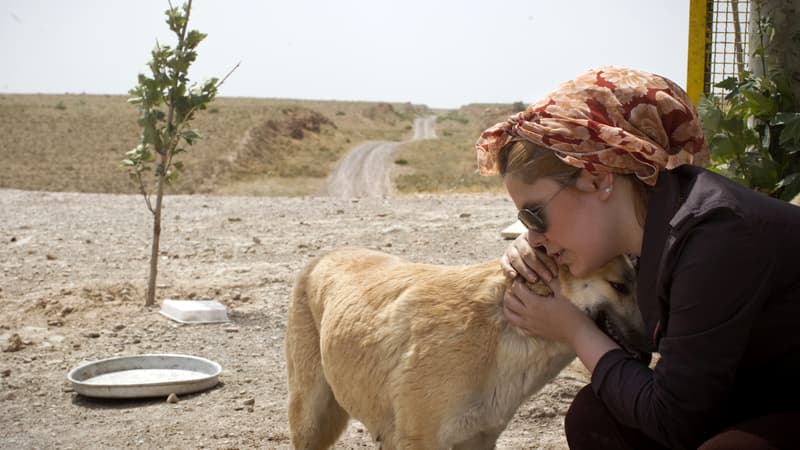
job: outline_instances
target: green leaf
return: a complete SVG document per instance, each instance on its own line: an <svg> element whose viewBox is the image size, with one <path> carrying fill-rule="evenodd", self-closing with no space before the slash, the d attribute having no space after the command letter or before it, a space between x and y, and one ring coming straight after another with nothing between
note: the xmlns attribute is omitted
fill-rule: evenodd
<svg viewBox="0 0 800 450"><path fill-rule="evenodd" d="M181 136L189 145L193 145L194 141L203 137L195 130L188 130L181 133Z"/></svg>
<svg viewBox="0 0 800 450"><path fill-rule="evenodd" d="M147 162L151 162L155 160L155 156L153 152L152 153L149 149L145 149L142 153L142 161Z"/></svg>
<svg viewBox="0 0 800 450"><path fill-rule="evenodd" d="M783 150L785 155L788 156L792 157L796 155L800 152L800 143L789 143L789 144L781 146Z"/></svg>
<svg viewBox="0 0 800 450"><path fill-rule="evenodd" d="M177 57L168 62L167 67L173 70L175 74L179 76L183 75L187 73L190 66L191 62L193 62L193 58L191 59L183 54L179 54L175 56Z"/></svg>
<svg viewBox="0 0 800 450"><path fill-rule="evenodd" d="M793 176L793 178L789 180L785 179L780 181L783 181L783 190L781 194L780 198L786 201L790 201L791 200L800 193L800 174L795 173L789 176Z"/></svg>
<svg viewBox="0 0 800 450"><path fill-rule="evenodd" d="M166 22L171 30L178 36L183 27L186 23L188 19L188 4L184 4L182 13L180 9L172 7L164 12L167 16L167 20Z"/></svg>
<svg viewBox="0 0 800 450"><path fill-rule="evenodd" d="M753 187L758 188L763 191L773 191L777 177L777 167L772 159L762 154L756 153L750 153L745 156L745 160Z"/></svg>
<svg viewBox="0 0 800 450"><path fill-rule="evenodd" d="M723 118L723 113L712 100L705 99L698 105L698 109L704 129L708 131L715 131L720 129L720 124Z"/></svg>
<svg viewBox="0 0 800 450"><path fill-rule="evenodd" d="M730 158L736 155L740 151L734 144L730 137L726 134L721 133L713 136L709 143L710 148L714 156L724 159Z"/></svg>
<svg viewBox="0 0 800 450"><path fill-rule="evenodd" d="M178 171L173 169L169 169L171 170L168 170L165 176L165 179L166 183L171 185L174 181L176 181L179 175Z"/></svg>
<svg viewBox="0 0 800 450"><path fill-rule="evenodd" d="M734 91L738 86L738 79L735 77L729 77L715 84L715 87L721 88L730 91Z"/></svg>
<svg viewBox="0 0 800 450"><path fill-rule="evenodd" d="M195 48L199 43L207 37L207 34L201 33L196 30L191 30L186 37L186 46L191 49Z"/></svg>
<svg viewBox="0 0 800 450"><path fill-rule="evenodd" d="M783 128L781 129L779 143L782 146L787 146L791 144L795 144L800 143L800 113L793 113L791 114L782 114Z"/></svg>
<svg viewBox="0 0 800 450"><path fill-rule="evenodd" d="M771 130L769 126L765 126L764 128L763 126L763 133L761 133L761 138L760 143L761 149L770 149L771 147Z"/></svg>
<svg viewBox="0 0 800 450"><path fill-rule="evenodd" d="M776 185L776 188L782 188L793 183L797 181L800 181L800 173L793 173L781 179Z"/></svg>
<svg viewBox="0 0 800 450"><path fill-rule="evenodd" d="M132 149L125 153L127 154L125 155L132 159L136 155L141 151L140 148L142 147L141 143L140 145L133 149Z"/></svg>
<svg viewBox="0 0 800 450"><path fill-rule="evenodd" d="M748 90L740 91L746 100L746 111L753 116L773 116L777 111L776 105L773 98L764 95L759 92Z"/></svg>
<svg viewBox="0 0 800 450"><path fill-rule="evenodd" d="M205 109L214 99L217 93L219 78L214 78L205 81L198 86L190 83L188 76L190 67L197 57L196 47L208 36L197 30L188 30L190 11L190 1L179 7L171 7L165 11L167 24L178 40L174 45L163 45L157 41L147 65L150 75L138 74L137 83L129 92L128 103L138 105L139 114L137 120L140 130L141 144L127 152L121 164L129 168L130 175L138 177L144 172L154 171L157 177L163 177L168 184L174 182L183 169L183 164L177 161L164 168L164 163L176 154L185 152L184 147L178 147L182 140L191 145L203 136L196 130L187 128L196 111ZM169 110L169 124L165 111Z"/></svg>
<svg viewBox="0 0 800 450"><path fill-rule="evenodd" d="M783 125L786 121L794 118L798 113L788 112L780 112L773 117L770 123L772 125Z"/></svg>

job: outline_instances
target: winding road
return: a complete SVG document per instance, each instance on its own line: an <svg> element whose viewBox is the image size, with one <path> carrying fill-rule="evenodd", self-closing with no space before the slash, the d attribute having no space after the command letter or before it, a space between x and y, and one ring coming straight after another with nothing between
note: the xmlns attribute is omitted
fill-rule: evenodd
<svg viewBox="0 0 800 450"><path fill-rule="evenodd" d="M436 138L435 129L435 116L414 119L413 136L410 141L396 142L377 141L364 143L353 148L339 163L328 179L327 186L327 194L332 197L341 198L384 197L392 196L393 188L390 176L393 163L393 156L403 143L417 140L430 139Z"/></svg>

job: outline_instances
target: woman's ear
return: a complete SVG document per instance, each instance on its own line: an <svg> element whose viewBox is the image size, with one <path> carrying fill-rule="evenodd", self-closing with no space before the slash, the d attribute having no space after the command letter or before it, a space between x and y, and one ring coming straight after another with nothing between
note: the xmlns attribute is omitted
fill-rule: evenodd
<svg viewBox="0 0 800 450"><path fill-rule="evenodd" d="M597 182L598 190L600 191L601 199L606 200L611 197L614 187L614 183L615 179L614 173L610 172L606 172L599 174L600 178Z"/></svg>
<svg viewBox="0 0 800 450"><path fill-rule="evenodd" d="M605 170L599 169L592 173L585 169L582 169L575 183L576 188L584 192L595 192L599 191L605 197L610 194L613 189L614 179L614 174Z"/></svg>

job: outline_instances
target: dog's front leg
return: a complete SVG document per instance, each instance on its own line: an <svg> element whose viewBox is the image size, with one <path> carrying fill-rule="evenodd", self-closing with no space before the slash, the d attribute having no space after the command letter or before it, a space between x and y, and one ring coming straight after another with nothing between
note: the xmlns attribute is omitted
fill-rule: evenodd
<svg viewBox="0 0 800 450"><path fill-rule="evenodd" d="M498 439L502 431L502 430L496 432L490 431L486 431L479 433L472 437L453 446L452 450L490 450L495 449L497 439Z"/></svg>
<svg viewBox="0 0 800 450"><path fill-rule="evenodd" d="M437 432L433 430L418 429L408 433L398 429L393 439L382 442L381 449L384 450L449 450L442 447L438 437Z"/></svg>

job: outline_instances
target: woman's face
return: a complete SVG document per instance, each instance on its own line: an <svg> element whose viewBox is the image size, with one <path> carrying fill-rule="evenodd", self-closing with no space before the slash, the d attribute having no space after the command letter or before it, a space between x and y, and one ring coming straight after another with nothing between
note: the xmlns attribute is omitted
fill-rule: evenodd
<svg viewBox="0 0 800 450"><path fill-rule="evenodd" d="M518 210L525 208L533 209L545 205L544 212L548 227L543 234L533 230L528 231L528 240L533 247L541 246L545 248L548 255L554 258L559 265L566 265L574 276L585 276L602 266L619 253L613 249L611 228L612 218L609 206L603 199L609 195L596 188L587 172L583 171L575 184L561 189L561 185L552 179L542 178L531 185L512 175L504 176L504 182L508 192Z"/></svg>

